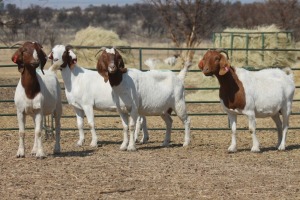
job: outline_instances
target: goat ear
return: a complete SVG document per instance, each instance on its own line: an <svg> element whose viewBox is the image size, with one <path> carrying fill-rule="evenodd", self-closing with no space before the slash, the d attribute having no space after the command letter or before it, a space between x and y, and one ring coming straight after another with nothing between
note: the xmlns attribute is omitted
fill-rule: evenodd
<svg viewBox="0 0 300 200"><path fill-rule="evenodd" d="M98 60L97 65L97 70L100 75L104 78L105 84L109 79L108 72L107 67L106 67L102 57L104 56L101 55Z"/></svg>
<svg viewBox="0 0 300 200"><path fill-rule="evenodd" d="M125 65L123 59L121 55L117 50L116 52L115 50L118 64L118 70L119 68L120 72L125 73L127 72L127 68L125 68Z"/></svg>
<svg viewBox="0 0 300 200"><path fill-rule="evenodd" d="M18 65L18 71L21 73L25 72L24 71L24 66L22 62L21 64L20 56L21 58L21 53L20 53L22 50L22 48L21 48L17 50L13 55L11 59L12 59L12 61Z"/></svg>
<svg viewBox="0 0 300 200"><path fill-rule="evenodd" d="M46 53L41 49L43 48L42 45L37 42L34 42L34 46L37 52L39 59L41 63L41 70L43 74L44 74L44 73L43 69L46 63L47 59Z"/></svg>
<svg viewBox="0 0 300 200"><path fill-rule="evenodd" d="M199 69L202 70L203 70L204 66L204 64L203 59L201 60L200 61L198 65Z"/></svg>
<svg viewBox="0 0 300 200"><path fill-rule="evenodd" d="M222 75L220 76L224 75L229 71L230 67L230 62L226 59L224 55L220 54L221 56L220 62L220 66L219 75Z"/></svg>

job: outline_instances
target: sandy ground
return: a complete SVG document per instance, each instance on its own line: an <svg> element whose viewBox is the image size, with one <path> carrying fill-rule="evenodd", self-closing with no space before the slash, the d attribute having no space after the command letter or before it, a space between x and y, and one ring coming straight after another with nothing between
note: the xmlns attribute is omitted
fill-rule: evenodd
<svg viewBox="0 0 300 200"><path fill-rule="evenodd" d="M99 139L97 148L90 148L91 135L87 129L84 147L77 147L78 131L66 129L71 128L76 129L76 117L62 118L61 147L61 154L53 155L54 140L44 140L44 149L48 156L41 160L31 156L30 152L33 144L33 131L30 129L26 131L26 147L25 158L15 158L18 146L18 132L14 130L6 130L0 131L0 195L1 199L144 199L269 199L300 199L300 140L299 129L290 130L287 139L287 150L282 152L276 151L277 135L275 130L258 130L258 136L261 146L261 153L250 153L252 141L249 132L245 130L238 131L238 152L232 154L226 153L231 139L230 130L195 130L199 128L221 127L226 128L228 125L226 116L191 116L192 142L188 147L182 147L183 139L183 131L177 130L172 131L172 141L170 147L166 148L161 147L164 136L164 130L150 130L150 141L146 144L138 144L136 152L124 152L119 150L122 140L122 134L120 130L104 131L97 130ZM221 112L219 104L193 104L188 106L189 113L208 112ZM119 118L102 118L96 118L96 128L122 128ZM17 127L17 121L15 116L1 118L0 128L8 128ZM164 128L162 121L159 117L148 117L148 128ZM13 99L14 88L0 88L1 99ZM14 103L0 103L1 113L15 113ZM275 127L271 119L257 119L258 127ZM0 80L1 84L16 84L18 78L6 78L2 76ZM238 119L238 128L247 128L247 121L241 115ZM291 126L299 126L299 116L291 116ZM68 105L64 105L64 115L74 115L73 111ZM183 128L182 123L174 116L173 128ZM27 127L33 127L32 120L27 117ZM299 112L299 106L295 104L292 112Z"/></svg>

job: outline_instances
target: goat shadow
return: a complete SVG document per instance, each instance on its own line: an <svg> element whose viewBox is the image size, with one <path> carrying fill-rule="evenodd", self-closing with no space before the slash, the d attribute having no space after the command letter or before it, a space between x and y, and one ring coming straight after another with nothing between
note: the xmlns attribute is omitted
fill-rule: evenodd
<svg viewBox="0 0 300 200"><path fill-rule="evenodd" d="M96 151L94 150L86 150L82 151L72 151L62 152L55 154L51 155L55 158L60 157L85 157L93 155L93 153Z"/></svg>
<svg viewBox="0 0 300 200"><path fill-rule="evenodd" d="M260 148L261 151L257 153L262 153L272 151L285 152L295 150L300 149L300 145L296 144L295 144L293 145L286 146L286 149L283 151L279 151L275 146L267 147ZM236 152L240 152L251 151L251 149L249 148L245 149L240 149Z"/></svg>
<svg viewBox="0 0 300 200"><path fill-rule="evenodd" d="M108 141L102 140L97 142L98 147L101 147L105 145L115 145L113 144L118 145L116 144L120 145L121 145L122 142L120 141Z"/></svg>
<svg viewBox="0 0 300 200"><path fill-rule="evenodd" d="M153 150L157 149L170 148L178 148L183 146L183 144L169 144L169 146L165 147L167 146L158 145L160 146L139 146L139 148L137 149L142 150ZM153 142L149 142L146 144L140 144L142 145L146 145L150 143L155 143Z"/></svg>

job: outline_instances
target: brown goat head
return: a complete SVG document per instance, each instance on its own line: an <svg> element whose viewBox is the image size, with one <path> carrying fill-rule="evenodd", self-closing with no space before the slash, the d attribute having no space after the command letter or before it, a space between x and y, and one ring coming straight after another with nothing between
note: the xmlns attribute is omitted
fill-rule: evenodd
<svg viewBox="0 0 300 200"><path fill-rule="evenodd" d="M78 63L77 62L77 58L76 55L70 50L74 48L70 45L67 45L65 48L65 50L62 56L63 65L62 63L61 68L65 68L68 65L70 67L74 64Z"/></svg>
<svg viewBox="0 0 300 200"><path fill-rule="evenodd" d="M20 73L23 73L25 67L28 67L32 69L30 70L35 70L40 64L41 66L41 70L44 74L43 70L45 63L46 65L47 57L45 53L42 49L42 45L41 45L37 42L33 42L27 41L22 44L17 43L16 45L21 45L18 50L14 53L12 57L12 61L18 65L18 69Z"/></svg>
<svg viewBox="0 0 300 200"><path fill-rule="evenodd" d="M99 74L103 77L106 83L109 79L112 86L117 84L121 82L122 78L122 74L127 72L127 68L125 68L124 62L122 57L120 53L114 48L108 49L105 48L101 54L98 60L97 65L97 70ZM112 83L116 81L116 84Z"/></svg>
<svg viewBox="0 0 300 200"><path fill-rule="evenodd" d="M230 67L230 62L229 62L227 53L225 51L221 50L208 50L205 54L202 59L199 63L198 66L201 71L207 76L218 75L224 75L229 71ZM226 55L227 57L226 57L221 53L226 53Z"/></svg>

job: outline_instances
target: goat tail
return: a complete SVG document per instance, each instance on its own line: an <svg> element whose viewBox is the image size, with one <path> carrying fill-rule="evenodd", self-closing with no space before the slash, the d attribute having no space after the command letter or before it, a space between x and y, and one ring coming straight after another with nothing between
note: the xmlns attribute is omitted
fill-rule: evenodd
<svg viewBox="0 0 300 200"><path fill-rule="evenodd" d="M177 76L180 80L184 81L186 75L188 70L192 64L190 61L186 61L184 65L183 69L181 69L181 70Z"/></svg>
<svg viewBox="0 0 300 200"><path fill-rule="evenodd" d="M294 78L292 69L290 67L286 67L281 70L284 71L286 74L287 75L293 80Z"/></svg>

